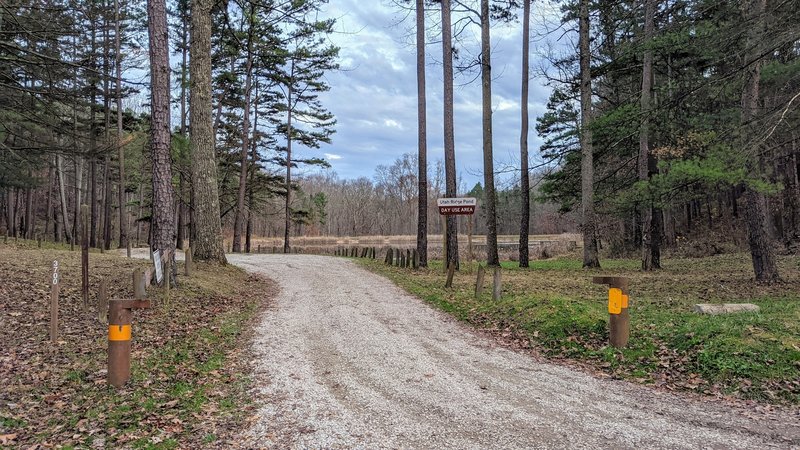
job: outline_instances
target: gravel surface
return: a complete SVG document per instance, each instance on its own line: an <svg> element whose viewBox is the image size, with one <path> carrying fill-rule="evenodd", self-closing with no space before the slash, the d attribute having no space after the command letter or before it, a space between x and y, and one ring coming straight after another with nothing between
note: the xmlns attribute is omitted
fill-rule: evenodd
<svg viewBox="0 0 800 450"><path fill-rule="evenodd" d="M770 414L692 399L620 381L602 380L569 368L543 362L503 348L405 292L387 280L360 268L347 259L300 255L230 255L231 262L276 280L282 288L273 308L267 311L255 332L256 378L264 404L254 425L241 440L244 448L434 448L438 449L607 448L800 448L800 420L793 414Z"/></svg>

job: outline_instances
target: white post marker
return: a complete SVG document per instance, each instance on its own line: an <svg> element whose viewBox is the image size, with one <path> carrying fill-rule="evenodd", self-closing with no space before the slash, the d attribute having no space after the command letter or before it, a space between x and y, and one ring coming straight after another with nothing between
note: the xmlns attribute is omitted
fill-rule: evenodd
<svg viewBox="0 0 800 450"><path fill-rule="evenodd" d="M467 197L463 198L440 198L436 200L440 215L470 215L474 214L477 203L476 198Z"/></svg>
<svg viewBox="0 0 800 450"><path fill-rule="evenodd" d="M161 259L161 254L160 250L156 250L153 254L155 271L156 275L156 280L159 285L163 278L162 266Z"/></svg>

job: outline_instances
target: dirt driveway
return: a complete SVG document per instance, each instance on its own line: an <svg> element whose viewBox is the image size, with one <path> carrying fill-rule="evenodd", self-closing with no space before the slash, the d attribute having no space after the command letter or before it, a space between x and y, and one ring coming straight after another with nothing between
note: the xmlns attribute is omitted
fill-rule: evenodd
<svg viewBox="0 0 800 450"><path fill-rule="evenodd" d="M256 423L242 441L245 448L422 448L426 449L617 448L800 448L800 419L797 415L765 414L751 410L733 409L717 402L701 402L623 382L598 379L586 374L503 349L390 283L344 259L301 255L230 255L231 262L276 280L282 289L273 309L267 311L256 331L257 380L265 400Z"/></svg>

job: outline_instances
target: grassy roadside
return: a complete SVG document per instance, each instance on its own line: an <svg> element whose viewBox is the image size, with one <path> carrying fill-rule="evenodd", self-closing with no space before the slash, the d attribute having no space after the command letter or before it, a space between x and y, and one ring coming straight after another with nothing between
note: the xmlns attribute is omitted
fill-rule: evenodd
<svg viewBox="0 0 800 450"><path fill-rule="evenodd" d="M740 254L698 259L670 259L663 262L664 269L656 273L642 273L636 260L604 260L602 270L584 271L579 259L563 258L534 261L530 269L520 269L513 263L503 263L503 299L498 302L492 302L490 287L478 301L474 297L476 264L463 264L452 289L445 289L441 262L436 261L427 269L416 271L385 266L380 261L358 260L365 267L390 279L409 292L462 320L492 331L514 345L533 349L549 357L576 360L610 376L676 389L784 404L800 405L800 274L796 260L781 259L781 272L786 282L771 287L753 284L748 257ZM631 278L631 338L629 347L620 351L607 346L606 287L591 284L591 276L602 275L626 276ZM721 316L703 316L691 312L694 303L720 303L725 302L753 302L761 307L761 313Z"/></svg>
<svg viewBox="0 0 800 450"><path fill-rule="evenodd" d="M93 253L90 258L90 312L83 311L80 289L79 253L52 246L40 250L31 242L0 245L0 340L3 344L0 369L0 447L113 448L169 449L227 445L253 406L246 392L249 370L239 350L242 339L247 339L248 322L274 290L271 284L235 268L199 264L191 278L179 277L180 289L172 289L168 305L163 290L152 287L147 292L156 307L133 313L132 378L127 387L119 391L106 385L106 326L97 320L94 306L101 277L108 279L111 298L131 298L131 273L135 267L145 267L149 261L131 260L114 255ZM60 333L58 345L51 346L48 339L49 291L47 280L53 258L61 264Z"/></svg>

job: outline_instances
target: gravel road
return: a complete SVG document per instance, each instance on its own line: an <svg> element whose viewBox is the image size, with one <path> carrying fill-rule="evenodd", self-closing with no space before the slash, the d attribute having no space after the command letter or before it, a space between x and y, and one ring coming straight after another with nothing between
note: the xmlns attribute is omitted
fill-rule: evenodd
<svg viewBox="0 0 800 450"><path fill-rule="evenodd" d="M230 262L276 280L282 289L273 307L266 312L255 332L256 377L264 401L255 424L242 439L242 448L413 448L430 449L619 448L800 448L800 418L795 414L773 414L729 407L718 402L703 402L620 381L602 380L569 368L551 364L503 348L405 292L387 280L340 258L297 255L230 255Z"/></svg>

